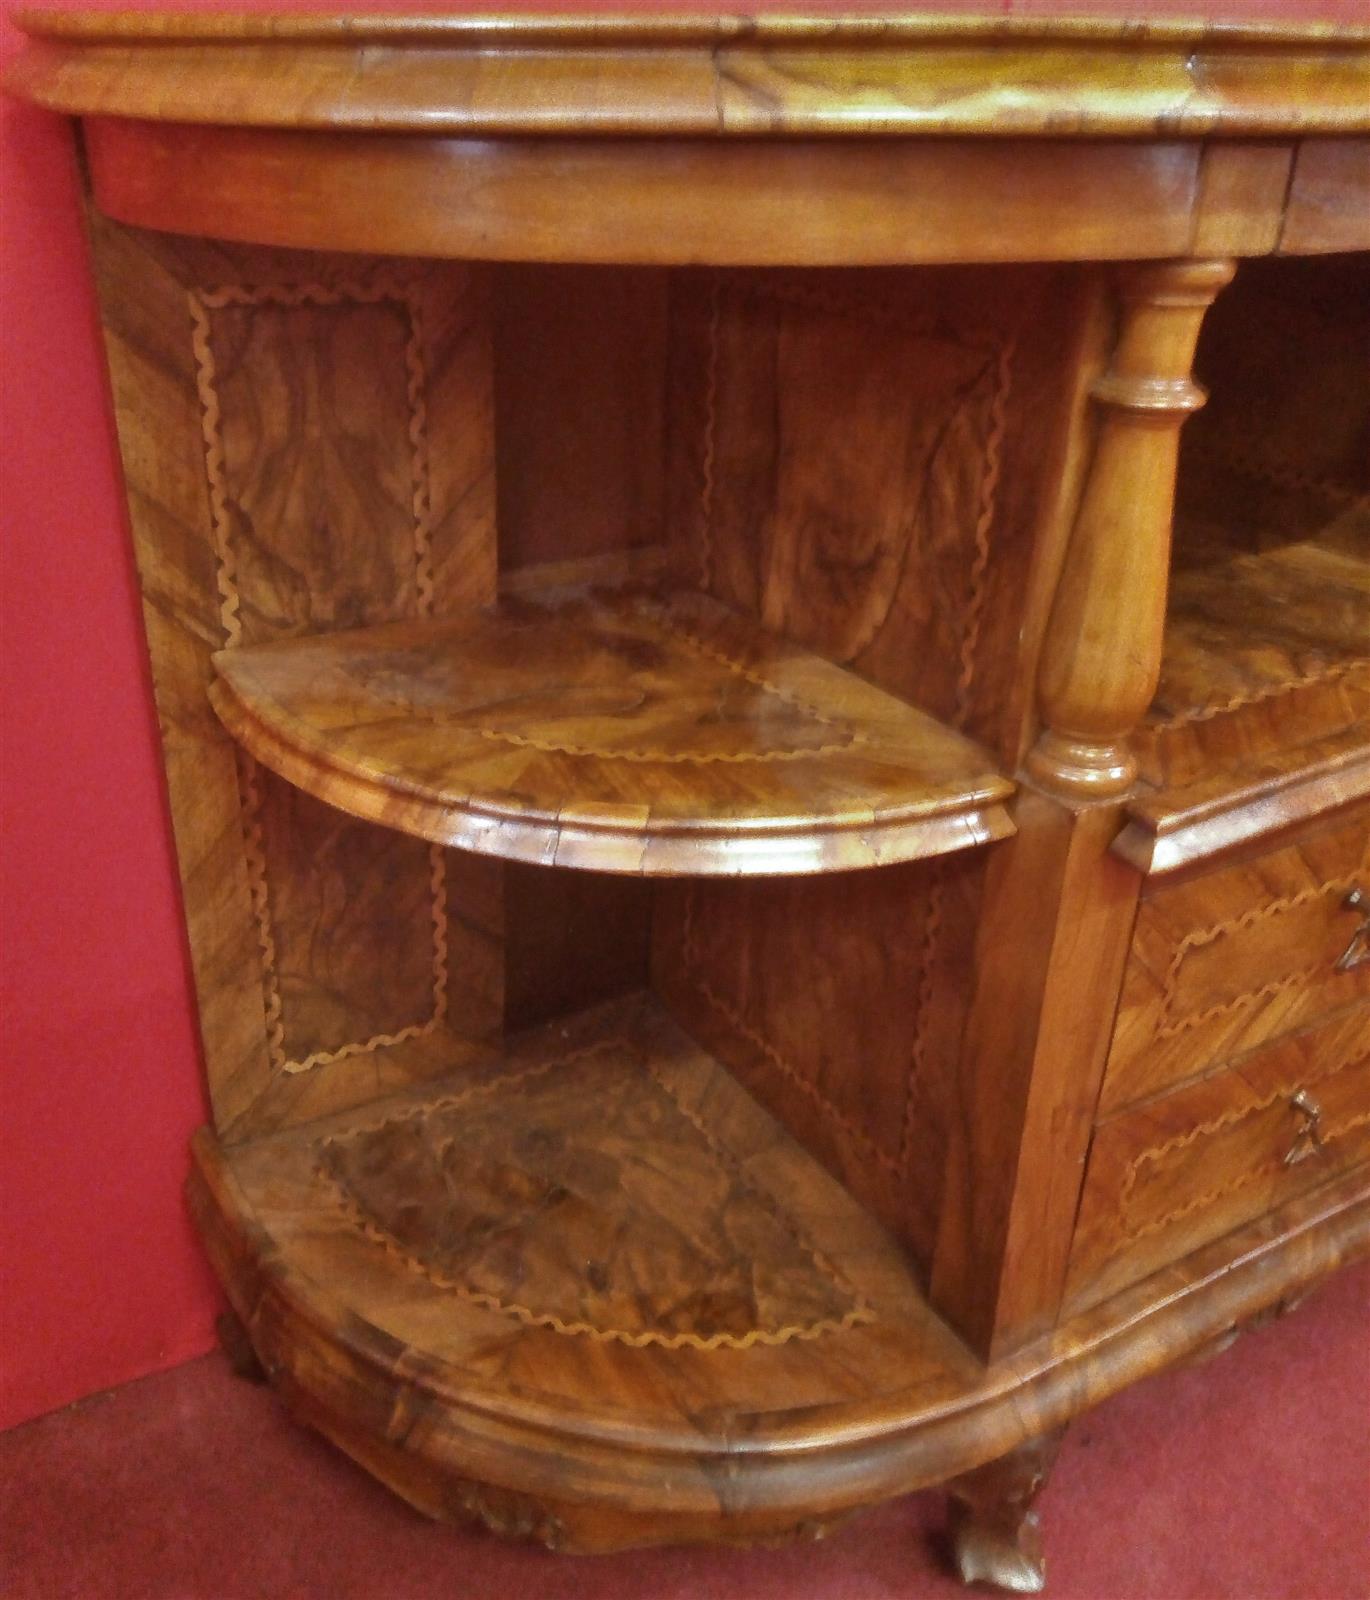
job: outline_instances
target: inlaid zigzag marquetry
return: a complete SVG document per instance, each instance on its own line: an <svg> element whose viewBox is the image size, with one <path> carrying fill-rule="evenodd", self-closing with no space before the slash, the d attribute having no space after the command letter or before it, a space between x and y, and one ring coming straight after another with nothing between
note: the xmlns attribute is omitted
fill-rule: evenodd
<svg viewBox="0 0 1370 1600"><path fill-rule="evenodd" d="M701 951L697 927L699 892L692 886L685 891L681 921L680 981L719 1016L734 1036L759 1056L791 1088L812 1104L834 1130L893 1182L905 1177L915 1151L920 1088L927 1063L925 1025L932 1002L932 955L942 926L944 881L936 866L932 869L936 875L927 892L927 907L919 949L919 979L916 995L908 1016L910 1042L908 1068L903 1080L901 1105L893 1122L894 1148L877 1139L869 1128L837 1104L809 1074L773 1044L711 976Z"/></svg>
<svg viewBox="0 0 1370 1600"><path fill-rule="evenodd" d="M1340 901L1365 878L1368 861L1364 868L1312 885L1286 896L1257 903L1236 916L1189 932L1178 942L1162 984L1162 1020L1156 1031L1157 1038L1168 1038L1303 983L1332 966L1326 953L1201 1009L1176 1016L1176 983L1189 954L1268 920L1320 900Z"/></svg>
<svg viewBox="0 0 1370 1600"><path fill-rule="evenodd" d="M948 720L960 728L969 719L987 597L992 532L997 511L1017 339L1013 332L966 322L903 285L872 292L867 286L788 274L760 275L722 272L713 274L704 311L705 332L701 382L702 412L697 464L696 553L702 583L713 586L720 393L725 367L722 336L759 311L779 317L782 340L791 319L879 328L892 335L974 354L964 374L950 375L938 422L975 498L964 510L966 544L964 597L946 625L955 632L955 676L949 692ZM899 1185L916 1150L931 1060L925 1021L934 1002L934 956L944 932L944 879L937 873L928 886L916 957L916 988L908 1009L908 1063L894 1116L871 1124L838 1106L792 1054L778 1048L760 1016L747 1017L728 990L726 961L705 965L697 936L700 896L692 891L683 896L679 977L697 1001L707 1007L734 1039L736 1049L753 1055L810 1105L827 1130L892 1185ZM859 662L886 626L910 562L917 558L919 512L911 512L902 555L894 564L879 604L870 607L861 630L842 644L841 659ZM983 420L955 439L957 417L984 401Z"/></svg>
<svg viewBox="0 0 1370 1600"><path fill-rule="evenodd" d="M708 297L702 424L699 447L696 552L702 586L719 594L714 566L721 347L725 310L754 304L889 329L912 339L938 341L942 347L972 354L969 373L950 375L944 403L946 415L937 419L944 439L951 439L958 416L987 384L989 399L983 439L979 441L979 460L967 596L962 617L956 699L962 721L984 609L990 534L996 512L1016 340L1012 333L961 324L922 305L912 292L873 294L786 275L768 276L716 273ZM903 552L894 565L893 578L856 637L846 640L836 658L849 663L860 661L886 627L916 541L916 520L903 530Z"/></svg>
<svg viewBox="0 0 1370 1600"><path fill-rule="evenodd" d="M473 1307L556 1333L638 1348L741 1350L833 1335L872 1321L873 1311L745 1170L706 1116L681 1100L652 1056L672 1036L641 1007L622 1013L626 1029L565 1052L539 1052L524 1066L397 1112L356 1122L316 1145L320 1173L350 1224L403 1268Z"/></svg>
<svg viewBox="0 0 1370 1600"><path fill-rule="evenodd" d="M975 745L925 715L698 594L619 589L510 596L495 610L448 621L398 624L221 652L211 699L228 729L254 756L296 786L356 816L440 843L513 859L626 873L758 874L827 872L957 851L1012 830L1001 804L1012 788Z"/></svg>
<svg viewBox="0 0 1370 1600"><path fill-rule="evenodd" d="M1140 1238L1163 1229L1262 1179L1270 1166L1279 1167L1299 1125L1291 1118L1289 1136L1282 1149L1271 1145L1266 1165L1255 1163L1235 1168L1223 1181L1188 1197L1179 1205L1140 1221L1134 1220L1135 1204L1134 1196L1147 1168L1160 1168L1169 1157L1255 1117L1281 1103L1289 1105L1298 1091L1320 1091L1325 1083L1347 1069L1370 1059L1370 1049L1362 1040L1322 1064L1316 1073L1284 1082L1250 1102L1235 1105L1136 1155L1127 1165L1120 1190L1119 1203L1128 1238ZM1317 1124L1320 1145L1331 1145L1370 1122L1370 1112L1359 1112Z"/></svg>
<svg viewBox="0 0 1370 1600"><path fill-rule="evenodd" d="M696 936L696 894L692 886L686 893L682 918L682 949L681 978L695 994L722 1017L734 1034L764 1058L786 1083L812 1103L841 1134L890 1176L898 1175L901 1162L876 1142L856 1119L848 1115L825 1094L814 1081L777 1050L757 1028L748 1023L736 1006L720 992L704 973Z"/></svg>
<svg viewBox="0 0 1370 1600"><path fill-rule="evenodd" d="M432 614L435 593L432 544L432 497L430 480L425 342L420 298L397 275L379 270L369 281L227 284L188 291L218 590L225 648L236 649L245 642L231 507L233 500L223 431L225 423L211 313L226 308L342 308L391 305L402 311L407 329L404 350L410 464L415 611L421 618ZM268 1046L273 1068L286 1073L298 1073L429 1035L446 1023L448 981L446 864L442 850L434 845L428 859L432 912L432 1013L424 1020L290 1059L285 1043L284 1011L261 817L262 789L253 758L243 753L239 766L245 849L261 953Z"/></svg>
<svg viewBox="0 0 1370 1600"><path fill-rule="evenodd" d="M1090 1301L1309 1191L1316 1191L1370 1158L1370 995L1303 1028L1285 1034L1192 1081L1106 1118L1095 1129L1077 1221L1070 1273L1072 1298L1087 1290Z"/></svg>

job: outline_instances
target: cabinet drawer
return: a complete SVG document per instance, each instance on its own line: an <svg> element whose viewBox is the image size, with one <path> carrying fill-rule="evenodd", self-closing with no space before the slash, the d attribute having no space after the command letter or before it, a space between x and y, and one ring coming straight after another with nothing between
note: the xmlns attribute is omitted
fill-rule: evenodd
<svg viewBox="0 0 1370 1600"><path fill-rule="evenodd" d="M1233 1066L1099 1123L1092 1140L1066 1292L1074 1310L1126 1285L1370 1156L1370 1004L1362 1004L1247 1056Z"/></svg>
<svg viewBox="0 0 1370 1600"><path fill-rule="evenodd" d="M1147 889L1139 910L1101 1096L1102 1115L1170 1087L1370 995L1370 943L1356 938L1370 911L1370 805L1361 804L1333 821L1314 824L1297 841L1180 882ZM1347 904L1355 888L1363 889L1366 905Z"/></svg>

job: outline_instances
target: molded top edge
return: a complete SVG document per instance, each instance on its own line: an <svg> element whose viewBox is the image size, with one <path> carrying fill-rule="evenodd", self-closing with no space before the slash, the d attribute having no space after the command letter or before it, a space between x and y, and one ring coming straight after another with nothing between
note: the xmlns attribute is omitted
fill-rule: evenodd
<svg viewBox="0 0 1370 1600"><path fill-rule="evenodd" d="M490 137L765 138L891 137L1164 138L1324 136L1370 133L1370 27L1357 24L981 15L512 15L354 16L25 11L17 19L31 41L6 75L10 89L40 105L65 114L228 126Z"/></svg>
<svg viewBox="0 0 1370 1600"><path fill-rule="evenodd" d="M1370 26L1326 20L1205 19L1198 16L1129 19L1095 15L1032 16L966 12L819 15L811 13L715 14L700 12L637 14L627 12L390 14L95 11L36 8L18 11L14 21L30 37L88 43L154 44L160 42L212 44L286 42L494 45L512 49L550 44L566 46L707 45L734 43L892 47L915 44L1059 42L1085 44L1365 47L1370 44Z"/></svg>

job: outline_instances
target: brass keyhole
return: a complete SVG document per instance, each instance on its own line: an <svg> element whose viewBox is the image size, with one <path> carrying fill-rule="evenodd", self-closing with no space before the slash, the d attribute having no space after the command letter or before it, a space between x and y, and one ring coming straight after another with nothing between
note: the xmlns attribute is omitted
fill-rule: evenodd
<svg viewBox="0 0 1370 1600"><path fill-rule="evenodd" d="M1353 887L1343 901L1343 909L1362 912L1361 924L1352 935L1349 944L1334 965L1337 972L1350 971L1370 961L1370 896L1361 887Z"/></svg>

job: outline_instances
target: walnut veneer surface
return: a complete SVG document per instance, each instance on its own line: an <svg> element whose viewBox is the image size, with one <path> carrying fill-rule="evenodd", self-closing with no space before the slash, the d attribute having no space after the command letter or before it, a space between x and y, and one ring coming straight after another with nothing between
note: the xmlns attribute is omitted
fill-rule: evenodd
<svg viewBox="0 0 1370 1600"><path fill-rule="evenodd" d="M9 87L81 122L93 249L163 740L214 1122L196 1138L188 1198L241 1325L225 1341L309 1422L420 1509L566 1549L807 1535L884 1496L945 1483L962 1575L1024 1590L1044 1581L1036 1501L1064 1425L1127 1382L1216 1347L1370 1246L1370 29L998 18L260 18L32 13Z"/></svg>
<svg viewBox="0 0 1370 1600"><path fill-rule="evenodd" d="M814 657L743 626L737 616L703 596L591 592L505 602L497 615L430 625L401 624L221 654L214 705L245 748L300 787L352 813L445 844L548 865L640 872L802 872L901 861L1004 837L1012 828L1000 805L1012 787L969 742L898 700Z"/></svg>

